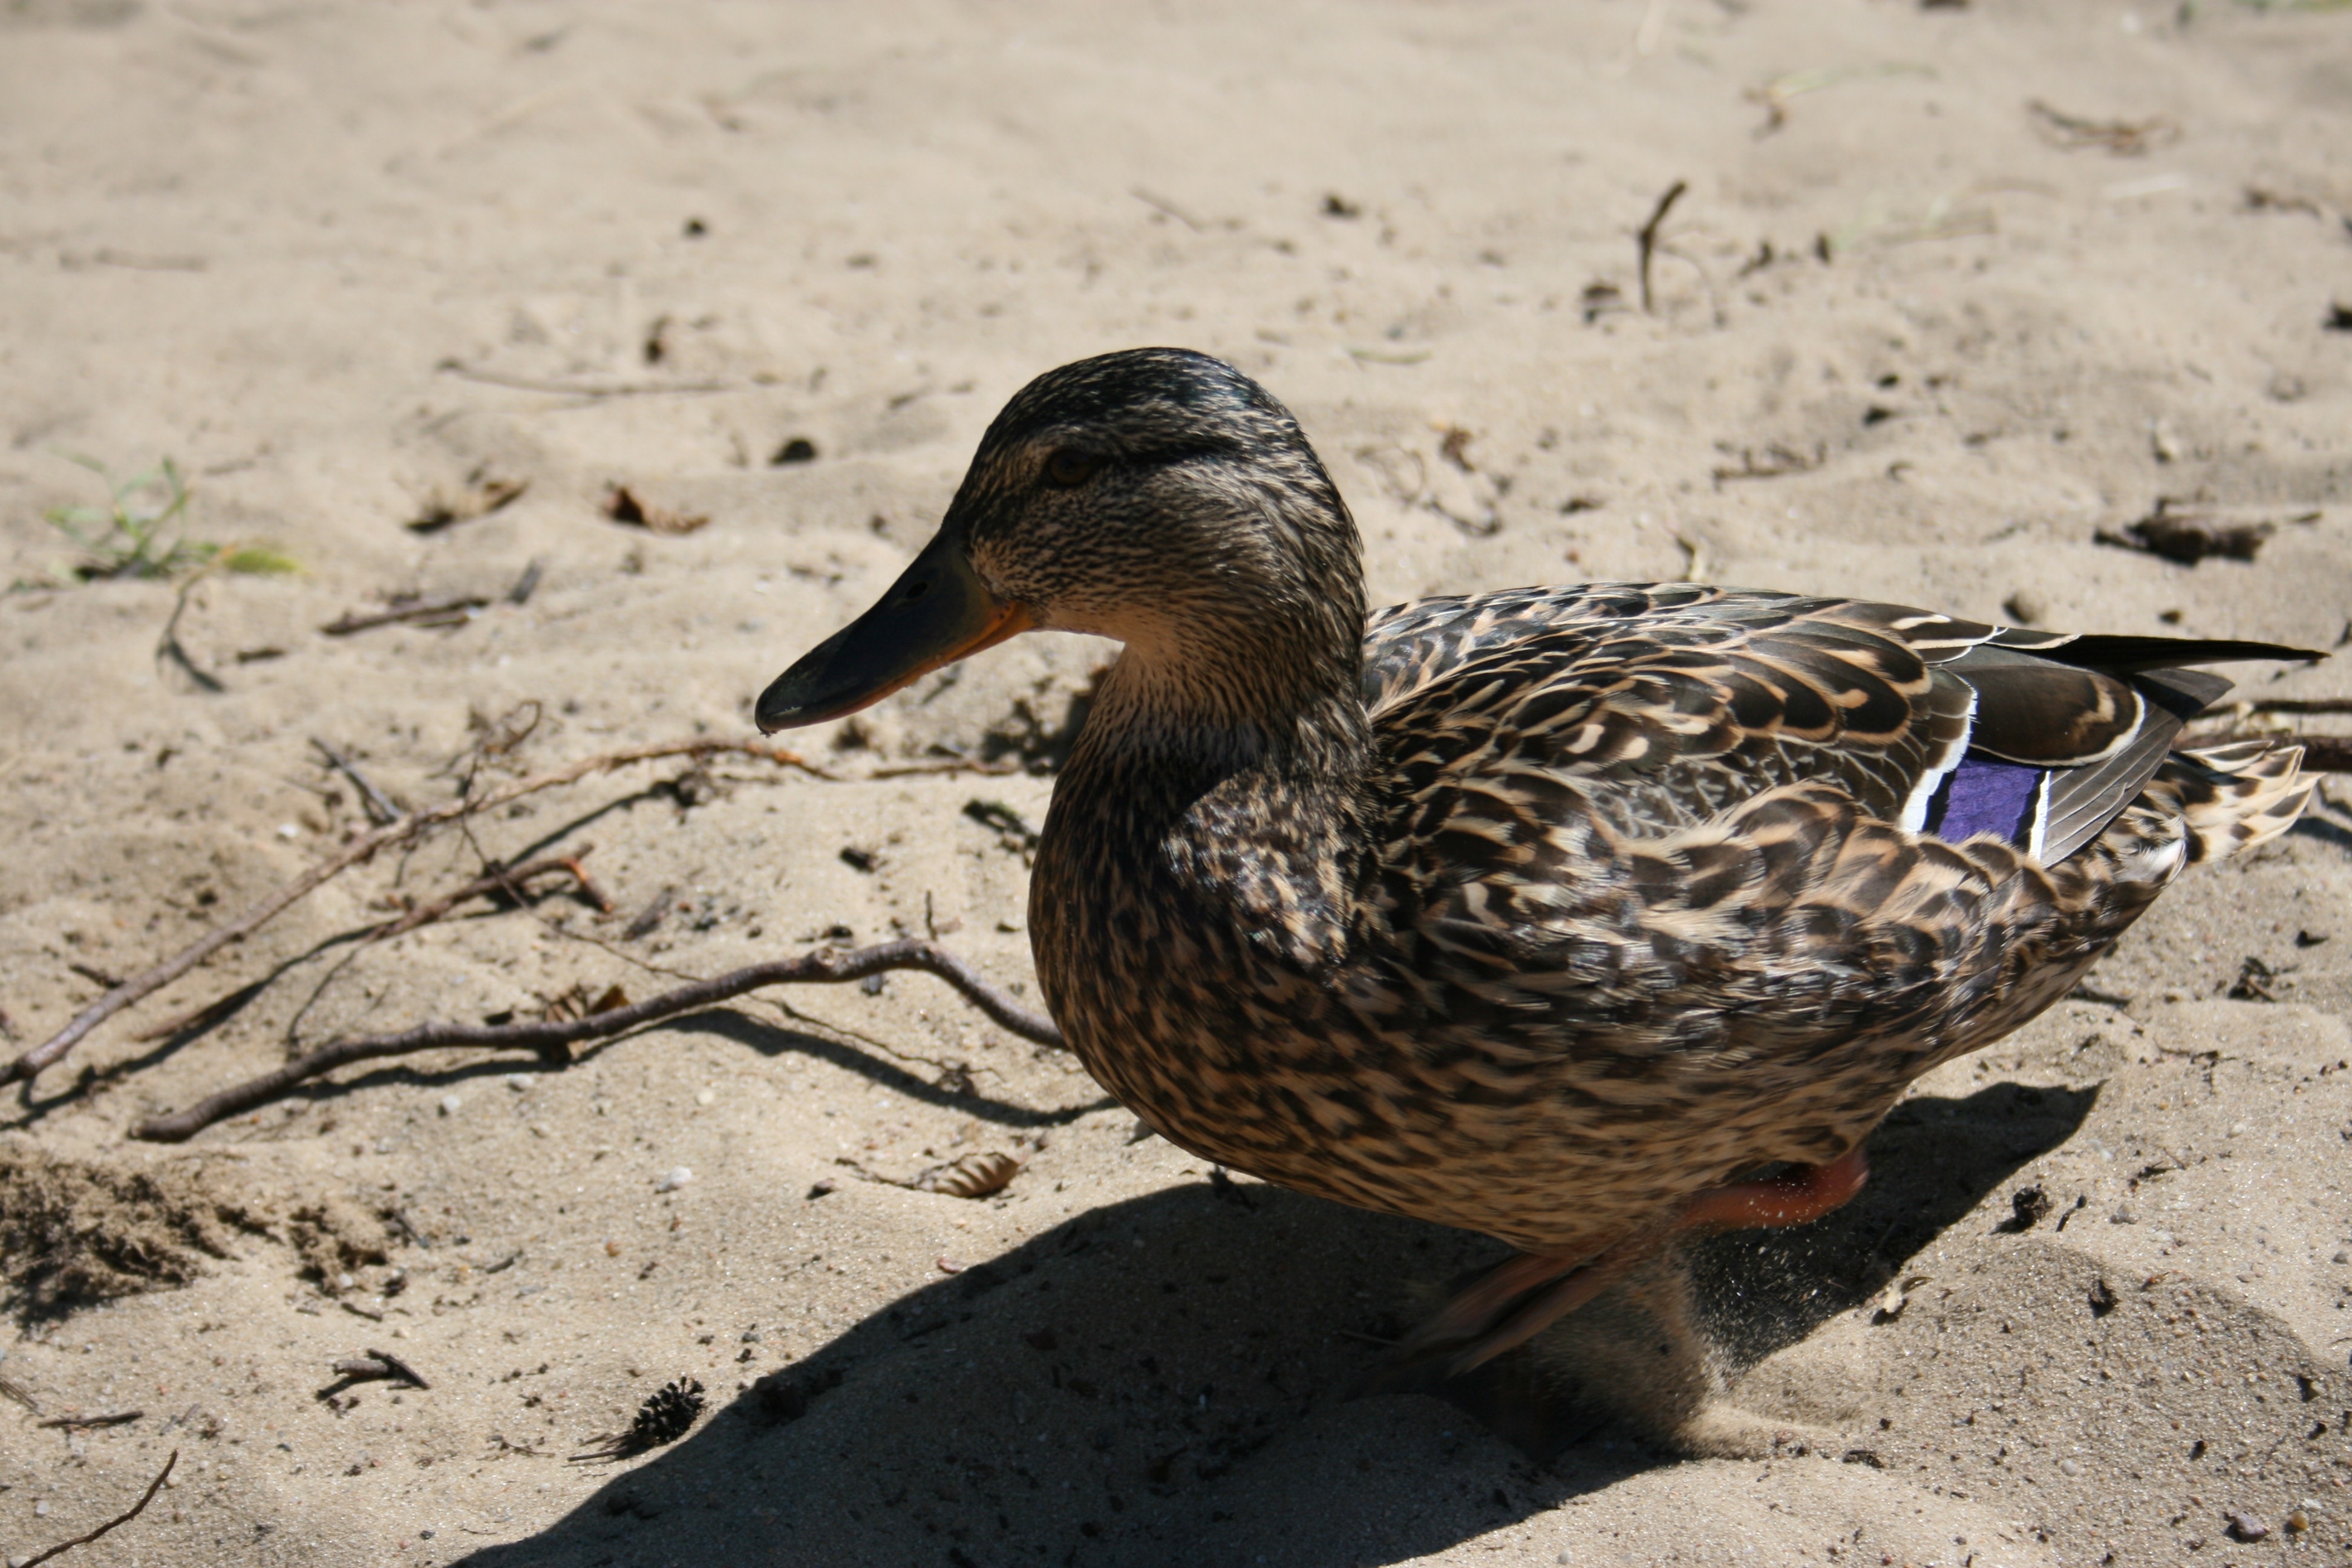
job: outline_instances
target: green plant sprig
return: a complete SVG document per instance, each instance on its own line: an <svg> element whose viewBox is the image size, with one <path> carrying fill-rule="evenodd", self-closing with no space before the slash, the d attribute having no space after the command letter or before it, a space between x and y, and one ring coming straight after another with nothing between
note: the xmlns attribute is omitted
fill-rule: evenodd
<svg viewBox="0 0 2352 1568"><path fill-rule="evenodd" d="M104 505L60 506L45 510L44 518L80 547L84 558L68 567L68 575L84 582L127 579L171 579L213 570L258 574L281 574L298 570L297 562L276 547L253 542L220 543L187 538L185 517L192 492L173 460L165 457L155 467L120 479L103 461L79 454L57 454L99 476L109 494Z"/></svg>

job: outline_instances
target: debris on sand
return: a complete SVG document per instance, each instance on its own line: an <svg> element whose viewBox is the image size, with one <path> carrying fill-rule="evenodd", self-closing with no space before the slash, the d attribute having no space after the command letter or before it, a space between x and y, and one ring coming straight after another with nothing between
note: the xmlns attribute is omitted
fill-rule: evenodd
<svg viewBox="0 0 2352 1568"><path fill-rule="evenodd" d="M2268 520L2233 521L2208 513L2176 510L2181 503L2169 497L2158 499L2148 515L2118 530L2100 529L2095 536L2096 542L2153 554L2191 567L2210 555L2251 563L2276 531L2278 523ZM2317 512L2297 515L2289 521L2305 523L2317 520Z"/></svg>
<svg viewBox="0 0 2352 1568"><path fill-rule="evenodd" d="M185 1284L200 1275L204 1258L229 1258L235 1234L266 1232L266 1222L243 1204L215 1189L201 1171L168 1168L118 1170L19 1149L0 1155L0 1268L23 1305L44 1312Z"/></svg>

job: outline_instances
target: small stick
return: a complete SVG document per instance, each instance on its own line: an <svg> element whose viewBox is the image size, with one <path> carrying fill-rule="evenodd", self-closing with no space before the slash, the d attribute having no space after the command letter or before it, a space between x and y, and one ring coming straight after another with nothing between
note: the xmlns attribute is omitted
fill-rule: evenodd
<svg viewBox="0 0 2352 1568"><path fill-rule="evenodd" d="M967 758L955 758L943 760L878 767L865 776L876 780L923 775L971 773L994 776L1014 775L1024 771L1019 763L992 763Z"/></svg>
<svg viewBox="0 0 2352 1568"><path fill-rule="evenodd" d="M440 919L459 904L491 892L503 892L520 900L522 884L538 876L559 871L569 873L603 912L610 913L611 903L593 887L578 863L593 847L583 845L572 856L533 860L521 866L495 869L439 898L422 904L382 926L369 935L371 941L385 940Z"/></svg>
<svg viewBox="0 0 2352 1568"><path fill-rule="evenodd" d="M560 862L572 877L580 893L591 902L603 916L609 917L616 912L616 905L587 874L579 862L579 856L586 854L587 847L583 846L577 855L563 859Z"/></svg>
<svg viewBox="0 0 2352 1568"><path fill-rule="evenodd" d="M488 601L478 596L460 595L443 599L420 601L365 616L346 612L341 617L319 628L325 636L342 637L385 625L456 617L469 617L476 611L487 607Z"/></svg>
<svg viewBox="0 0 2352 1568"><path fill-rule="evenodd" d="M44 1429L82 1430L101 1428L131 1423L143 1418L143 1409L89 1416L61 1416L40 1421L36 1425Z"/></svg>
<svg viewBox="0 0 2352 1568"><path fill-rule="evenodd" d="M1161 197L1140 186L1131 187L1130 193L1137 200L1166 216L1173 217L1193 232L1201 232L1203 226L1200 220L1175 204Z"/></svg>
<svg viewBox="0 0 2352 1568"><path fill-rule="evenodd" d="M675 886L666 886L625 929L623 936L624 941L637 941L647 935L657 927L670 910L677 893Z"/></svg>
<svg viewBox="0 0 2352 1568"><path fill-rule="evenodd" d="M1647 314L1653 313L1652 265L1659 230L1671 209L1687 189L1687 182L1678 178L1660 197L1651 216L1637 236L1639 289L1643 311Z"/></svg>
<svg viewBox="0 0 2352 1568"><path fill-rule="evenodd" d="M437 369L468 382L516 390L594 399L646 395L719 394L740 390L735 384L713 382L625 383L575 384L474 370L456 362L444 362Z"/></svg>
<svg viewBox="0 0 2352 1568"><path fill-rule="evenodd" d="M176 954L107 992L47 1040L18 1056L0 1075L0 1084L29 1079L67 1055L89 1032L115 1014L177 980L223 948L246 937L325 881L385 848L412 842L430 828L499 806L519 798L632 763L669 758L734 754L760 757L831 781L841 777L783 748L755 742L701 739L648 744L593 756L550 773L530 776L434 809L418 811L356 840Z"/></svg>
<svg viewBox="0 0 2352 1568"><path fill-rule="evenodd" d="M178 592L173 610L159 637L154 655L159 662L167 660L177 665L205 692L217 694L227 689L222 681L195 664L176 636L176 629L187 607L192 592L208 574L209 569L190 578Z"/></svg>
<svg viewBox="0 0 2352 1568"><path fill-rule="evenodd" d="M394 801L362 774L352 762L323 740L313 737L311 742L331 768L343 774L359 792L371 822L378 826L384 826L398 820L405 814Z"/></svg>
<svg viewBox="0 0 2352 1568"><path fill-rule="evenodd" d="M57 1557L74 1547L94 1542L142 1512L164 1484L176 1462L179 1451L175 1448L167 1458L166 1463L138 1502L127 1511L86 1534L60 1543L21 1561L21 1568L30 1568Z"/></svg>
<svg viewBox="0 0 2352 1568"><path fill-rule="evenodd" d="M441 1022L422 1025L397 1033L352 1038L331 1043L266 1074L215 1094L185 1110L147 1119L131 1129L133 1138L176 1143L212 1124L272 1100L297 1085L345 1065L438 1048L532 1049L550 1057L579 1042L610 1037L654 1021L709 1006L769 985L786 984L843 984L895 969L922 970L948 982L1000 1026L1024 1038L1057 1048L1066 1045L1053 1020L1023 1005L987 982L964 959L926 940L908 939L852 950L828 949L751 966L677 988L643 1002L578 1018L493 1026Z"/></svg>

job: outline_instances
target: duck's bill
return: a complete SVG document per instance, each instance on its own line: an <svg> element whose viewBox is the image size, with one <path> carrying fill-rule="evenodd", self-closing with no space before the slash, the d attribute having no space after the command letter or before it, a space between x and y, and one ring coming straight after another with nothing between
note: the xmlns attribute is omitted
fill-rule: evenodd
<svg viewBox="0 0 2352 1568"><path fill-rule="evenodd" d="M943 536L935 537L880 601L855 622L803 658L765 689L755 709L756 721L762 733L813 724L856 712L931 672L1030 628L1034 622L1022 605L999 600L974 574L960 544Z"/></svg>

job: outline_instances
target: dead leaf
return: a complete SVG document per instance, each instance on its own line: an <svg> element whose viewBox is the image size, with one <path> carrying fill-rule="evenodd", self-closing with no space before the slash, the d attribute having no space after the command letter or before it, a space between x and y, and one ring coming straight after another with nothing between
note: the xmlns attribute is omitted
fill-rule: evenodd
<svg viewBox="0 0 2352 1568"><path fill-rule="evenodd" d="M2095 536L2096 542L2148 552L2182 564L2194 565L2210 555L2252 563L2278 527L2273 521L2231 521L2206 513L2175 510L2172 498L2159 498L2149 515L2117 531L2100 529ZM2315 521L2318 513L2308 513L2288 520L2299 523Z"/></svg>
<svg viewBox="0 0 2352 1568"><path fill-rule="evenodd" d="M602 504L603 513L614 521L643 528L656 533L675 535L689 534L706 526L710 518L702 514L686 514L644 501L625 485L611 484Z"/></svg>
<svg viewBox="0 0 2352 1568"><path fill-rule="evenodd" d="M478 468L467 476L463 485L454 489L437 488L426 497L417 515L404 525L413 531L430 534L457 524L498 511L521 497L529 489L529 481L491 475L486 468Z"/></svg>

